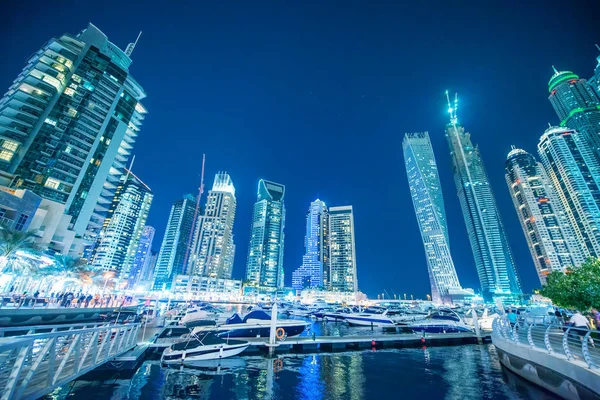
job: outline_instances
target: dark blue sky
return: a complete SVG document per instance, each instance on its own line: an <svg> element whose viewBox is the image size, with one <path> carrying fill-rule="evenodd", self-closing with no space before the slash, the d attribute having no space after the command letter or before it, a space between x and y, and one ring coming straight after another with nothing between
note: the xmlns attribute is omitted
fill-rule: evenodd
<svg viewBox="0 0 600 400"><path fill-rule="evenodd" d="M384 290L424 297L429 291L425 257L413 211L400 147L404 132L429 130L442 177L454 261L463 287L480 287L453 181L444 129L447 120L444 90L458 91L461 99L459 117L481 149L525 289L540 286L504 180L503 163L512 143L532 152L548 123L558 121L547 99L547 83L552 73L551 64L590 78L598 55L593 43L600 42L599 5L593 1L566 2L546 1L485 3L477 2L419 2L409 7L389 2L317 1L295 2L173 2L172 6L130 1L29 2L27 6L13 0L2 2L0 89L6 90L30 56L50 38L66 32L77 33L91 21L122 49L144 31L133 57L132 73L149 94L144 103L150 112L135 147L136 161L133 171L153 189L155 196L148 223L158 228L153 248L159 249L171 204L184 193L197 191L202 153L207 155L207 186L218 170L228 170L236 187L238 207L234 231L237 248L233 277L244 277L251 213L259 177L286 184L287 219L285 250L286 283L290 283L292 271L301 264L306 212L311 201L319 197L329 205L354 205L359 288L372 296Z"/></svg>

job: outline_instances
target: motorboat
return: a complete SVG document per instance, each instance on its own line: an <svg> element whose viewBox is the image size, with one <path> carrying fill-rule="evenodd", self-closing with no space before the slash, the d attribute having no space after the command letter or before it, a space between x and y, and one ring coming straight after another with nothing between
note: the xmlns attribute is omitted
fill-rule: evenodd
<svg viewBox="0 0 600 400"><path fill-rule="evenodd" d="M354 326L376 326L380 327L389 326L394 326L395 322L390 318L386 315L386 311L384 308L382 313L380 308L376 309L367 309L354 313L342 314L343 318L347 321L349 325Z"/></svg>
<svg viewBox="0 0 600 400"><path fill-rule="evenodd" d="M216 325L216 314L210 305L199 305L197 306L193 306L187 309L185 316L181 319L180 324L185 326L190 329L199 326L212 326Z"/></svg>
<svg viewBox="0 0 600 400"><path fill-rule="evenodd" d="M182 364L188 362L214 360L235 356L244 351L250 344L246 341L225 339L209 332L199 335L191 335L184 341L176 343L165 349L161 358L161 363L166 364Z"/></svg>
<svg viewBox="0 0 600 400"><path fill-rule="evenodd" d="M476 311L478 310L469 309L465 314L463 319L466 324L470 326L474 327L473 312L477 313L477 322L481 330L485 332L492 332L492 324L494 319L500 315L496 313L489 314L489 311L486 307L481 314Z"/></svg>
<svg viewBox="0 0 600 400"><path fill-rule="evenodd" d="M202 326L194 328L193 333L198 335L204 332L212 332L221 337L243 338L258 337L270 337L271 317L265 312L261 310L255 310L246 315L243 319L236 313L226 320L225 324L218 324L215 326ZM283 330L283 335L289 337L296 336L302 333L310 324L309 322L291 319L277 319L276 326L277 331Z"/></svg>
<svg viewBox="0 0 600 400"><path fill-rule="evenodd" d="M321 313L317 313L314 315L318 318L322 318L325 321L333 321L335 322L340 321L344 321L344 315L349 314L354 312L356 310L346 307L342 308L338 308L332 311L325 311Z"/></svg>
<svg viewBox="0 0 600 400"><path fill-rule="evenodd" d="M286 313L291 316L296 317L308 317L312 315L312 311L308 308L304 306L301 305L297 305L293 307L286 310Z"/></svg>
<svg viewBox="0 0 600 400"><path fill-rule="evenodd" d="M407 326L415 333L450 333L473 332L472 326L467 325L457 313L449 309L441 309L433 312L422 320L416 321Z"/></svg>

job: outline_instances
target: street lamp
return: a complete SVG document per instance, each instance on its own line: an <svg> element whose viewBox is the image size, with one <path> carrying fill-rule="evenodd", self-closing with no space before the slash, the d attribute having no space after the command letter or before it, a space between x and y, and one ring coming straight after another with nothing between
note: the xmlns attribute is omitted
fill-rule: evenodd
<svg viewBox="0 0 600 400"><path fill-rule="evenodd" d="M406 293L404 293L404 300L406 300Z"/></svg>
<svg viewBox="0 0 600 400"><path fill-rule="evenodd" d="M425 295L427 296L427 300L430 301L431 298L429 294Z"/></svg>

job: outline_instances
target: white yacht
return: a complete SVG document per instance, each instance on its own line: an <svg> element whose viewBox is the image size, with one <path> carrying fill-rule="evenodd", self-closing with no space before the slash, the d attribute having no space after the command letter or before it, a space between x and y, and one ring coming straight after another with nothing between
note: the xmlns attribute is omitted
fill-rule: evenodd
<svg viewBox="0 0 600 400"><path fill-rule="evenodd" d="M379 327L390 326L394 326L395 322L390 318L386 314L386 310L381 311L380 309L374 310L370 309L366 309L358 312L342 314L342 317L347 321L349 325L360 326L375 326Z"/></svg>
<svg viewBox="0 0 600 400"><path fill-rule="evenodd" d="M193 333L198 335L207 332L213 332L222 337L240 338L261 337L270 337L271 318L268 314L261 310L255 310L246 315L243 319L237 314L227 319L225 323L214 326L201 326L194 328ZM288 337L296 336L302 333L310 324L309 322L291 319L277 319L276 326L278 334L283 330L282 334Z"/></svg>
<svg viewBox="0 0 600 400"><path fill-rule="evenodd" d="M234 356L239 354L245 350L250 344L246 341L224 339L210 333L206 333L200 336L192 335L186 340L172 345L165 349L161 358L163 364L181 364L188 362L220 359Z"/></svg>

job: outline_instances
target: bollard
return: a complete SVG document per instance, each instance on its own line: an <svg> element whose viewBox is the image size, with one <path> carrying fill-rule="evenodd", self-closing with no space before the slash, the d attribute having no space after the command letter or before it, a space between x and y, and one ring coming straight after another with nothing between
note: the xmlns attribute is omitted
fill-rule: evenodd
<svg viewBox="0 0 600 400"><path fill-rule="evenodd" d="M313 330L312 337L313 341L316 341L316 334Z"/></svg>

